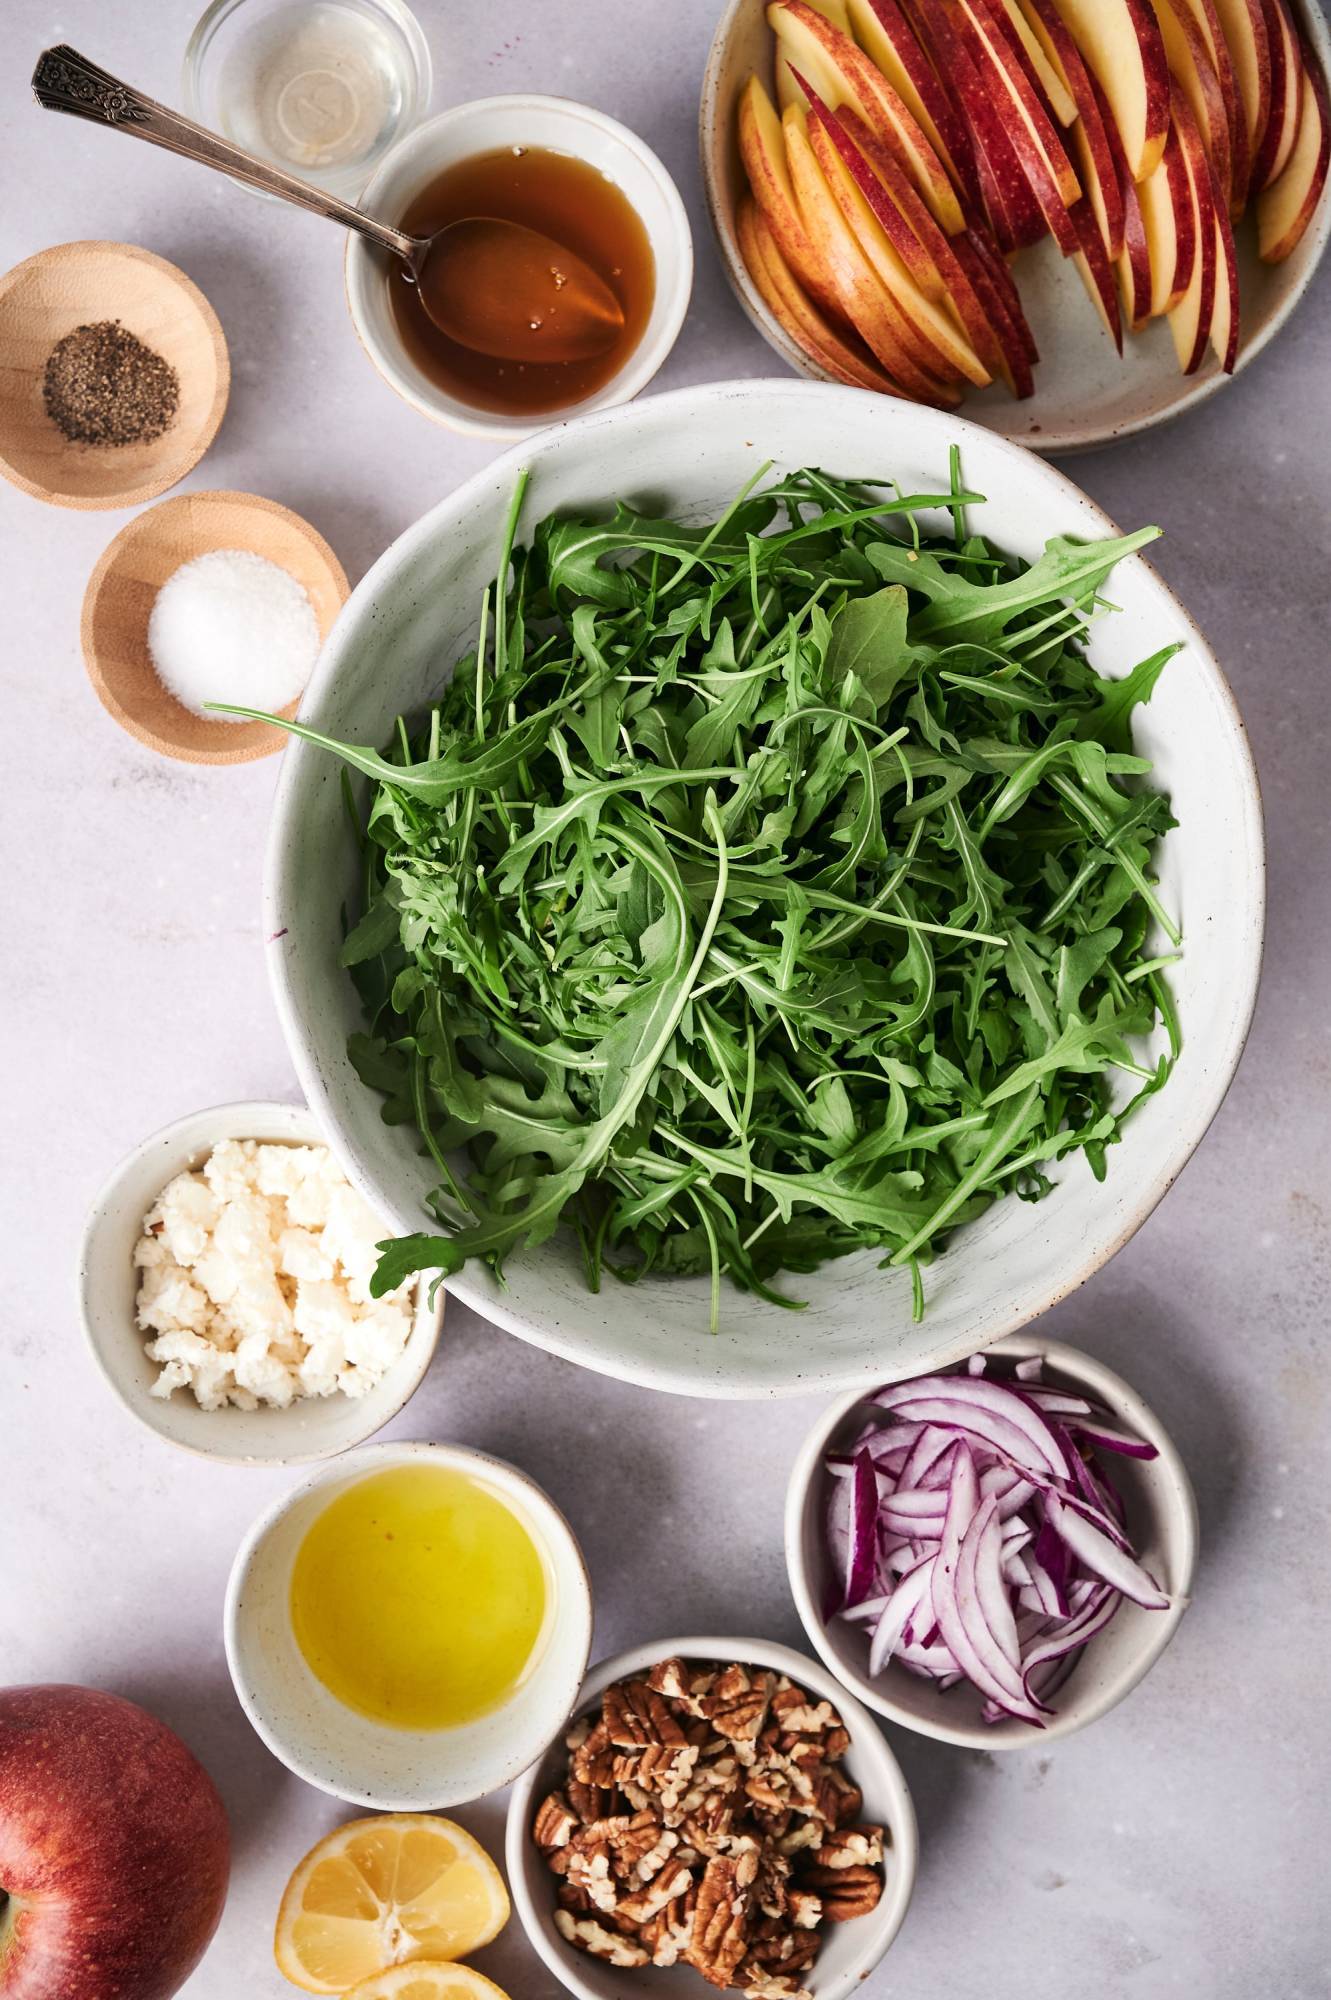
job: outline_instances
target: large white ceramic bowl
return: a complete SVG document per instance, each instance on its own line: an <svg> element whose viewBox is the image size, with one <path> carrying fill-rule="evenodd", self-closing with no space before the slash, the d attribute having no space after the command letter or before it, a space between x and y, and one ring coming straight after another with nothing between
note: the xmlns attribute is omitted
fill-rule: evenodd
<svg viewBox="0 0 1331 2000"><path fill-rule="evenodd" d="M1040 353L1033 396L1017 402L1000 382L965 397L967 416L1044 453L1075 453L1151 428L1210 398L1230 380L1211 351L1193 376L1181 375L1167 321L1159 318L1138 335L1125 333L1123 356L1118 355L1074 268L1048 239L1019 256L1013 270ZM728 0L716 29L704 76L700 112L700 158L707 203L723 265L740 305L765 340L797 371L815 379L830 380L780 325L748 276L738 245L735 212L746 182L735 135L736 104L745 80L754 69L772 85L774 37L766 22L766 0ZM1242 326L1236 373L1253 361L1276 336L1307 291L1331 236L1331 193L1323 193L1318 212L1290 258L1273 267L1257 256L1254 210L1235 230ZM1331 31L1318 0L1293 0L1294 8L1325 74L1331 74Z"/></svg>
<svg viewBox="0 0 1331 2000"><path fill-rule="evenodd" d="M688 1662L737 1662L785 1674L816 1698L833 1703L851 1739L843 1767L863 1794L863 1822L884 1827L884 1891L873 1912L850 1921L823 1925L818 1955L803 1981L814 2000L851 2000L890 1947L906 1915L917 1871L918 1837L914 1807L897 1759L870 1714L824 1667L797 1651L763 1639L715 1637L671 1638L639 1646L598 1663L586 1677L573 1711L578 1716L596 1708L605 1689L622 1678L647 1672L656 1662L677 1656ZM556 1740L513 1787L506 1820L505 1861L514 1905L529 1939L544 1963L578 2000L631 2000L645 1984L637 1971L621 1972L567 1944L554 1925L556 1879L530 1836L535 1809L567 1772L567 1749ZM663 2000L696 2000L702 1984L691 1967L651 1968L644 1991Z"/></svg>
<svg viewBox="0 0 1331 2000"><path fill-rule="evenodd" d="M1168 641L1184 642L1135 728L1180 823L1161 848L1161 892L1186 931L1187 955L1171 974L1186 1046L1172 1081L1133 1117L1101 1183L1078 1154L1044 1202L1002 1201L966 1228L927 1274L928 1313L914 1324L908 1278L864 1252L790 1284L808 1308L794 1313L725 1287L720 1332L709 1335L707 1281L654 1278L589 1294L575 1246L557 1239L507 1262L505 1287L473 1265L452 1282L452 1292L518 1336L585 1366L647 1386L718 1398L835 1391L942 1366L1025 1324L1090 1277L1146 1219L1184 1165L1220 1104L1239 1057L1253 1006L1260 962L1264 887L1261 816L1256 777L1233 696L1206 642L1160 578L1137 556L1115 571L1110 594L1121 610L1096 622L1089 652L1101 672L1118 675ZM616 497L697 519L713 517L767 458L784 470L812 464L840 474L896 478L906 491L947 490L948 445L960 444L966 482L989 498L971 512L974 527L1011 552L1032 558L1055 532L1102 538L1114 524L1062 474L1025 450L961 420L852 389L785 381L722 384L680 391L555 429L485 469L403 535L360 583L327 642L300 714L319 729L369 745L386 741L399 710L420 708L475 637L475 619L519 466L532 468L522 533L553 508L607 508ZM302 1086L347 1168L405 1232L431 1226L422 1203L436 1176L406 1127L389 1127L346 1056L346 1036L361 1025L355 993L338 963L341 907L356 900L356 863L341 801L341 768L329 755L295 741L283 759L267 856L265 929L277 1005ZM1138 520L1150 521L1151 494L1143 493Z"/></svg>
<svg viewBox="0 0 1331 2000"><path fill-rule="evenodd" d="M349 1803L394 1813L427 1810L473 1800L510 1782L540 1755L563 1725L576 1698L591 1647L592 1605L590 1578L572 1528L551 1499L527 1474L499 1459L463 1446L415 1442L371 1446L318 1470L276 1501L256 1522L235 1556L224 1607L224 1638L228 1665L239 1700L257 1733L279 1759L305 1781ZM369 1475L423 1463L462 1473L488 1489L523 1522L541 1555L547 1582L548 1613L539 1655L521 1683L495 1711L453 1728L427 1730L391 1727L346 1707L315 1677L298 1647L290 1615L292 1569L301 1544L317 1516L344 1491Z"/></svg>

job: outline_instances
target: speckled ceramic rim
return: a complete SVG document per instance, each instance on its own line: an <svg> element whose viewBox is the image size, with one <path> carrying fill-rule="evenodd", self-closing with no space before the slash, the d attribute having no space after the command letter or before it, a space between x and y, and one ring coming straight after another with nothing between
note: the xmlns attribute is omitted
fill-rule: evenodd
<svg viewBox="0 0 1331 2000"><path fill-rule="evenodd" d="M527 1767L542 1756L571 1713L590 1652L593 1608L591 1577L579 1543L563 1512L537 1482L512 1463L470 1447L425 1441L403 1441L368 1446L349 1453L305 1478L263 1512L241 1543L230 1571L223 1612L223 1634L228 1667L238 1698L253 1728L274 1755L293 1773L321 1791L352 1804L386 1812L417 1811L469 1802L508 1785ZM481 1784L460 1788L446 1779L449 1731L430 1732L438 1747L439 1781L429 1788L429 1806L418 1793L403 1797L368 1787L331 1783L305 1754L303 1747L277 1734L244 1679L239 1660L239 1633L247 1613L245 1591L257 1552L267 1536L292 1507L321 1486L405 1464L424 1462L469 1474L510 1497L542 1542L555 1575L558 1598L556 1614L562 1627L580 1627L574 1671L555 1680L538 1664L532 1686L547 1678L541 1729L494 1765ZM383 1734L396 1738L399 1732L384 1729Z"/></svg>
<svg viewBox="0 0 1331 2000"><path fill-rule="evenodd" d="M1067 1275L1012 1313L995 1338L1032 1323L1081 1287L1131 1240L1169 1191L1209 1129L1228 1091L1246 1045L1260 981L1265 917L1266 867L1260 790L1243 720L1231 687L1207 639L1166 582L1139 553L1126 560L1149 569L1215 684L1243 758L1246 783L1234 806L1245 822L1252 877L1243 887L1251 909L1252 937L1242 996L1229 1042L1217 1051L1209 1097L1193 1127L1181 1135L1168 1172L1143 1185L1116 1235L1088 1256L1069 1257ZM720 398L846 398L879 423L892 402L870 391L780 378L722 382L666 392L639 406L604 410L574 420L582 434L602 432L607 466L617 464L615 430L631 426L648 407L655 418L678 413L680 437L686 440L691 425L705 420L705 405ZM317 698L325 675L337 671L337 630L358 603L391 586L416 545L430 541L440 520L466 514L473 486L539 466L540 454L570 428L554 426L533 442L520 443L405 530L362 579L329 638L303 702ZM940 450L955 442L964 454L969 436L1038 468L1042 479L1062 487L1098 534L1117 538L1122 529L1060 469L1020 444L955 415L912 408L913 417L937 424ZM448 1281L451 1293L505 1331L579 1366L593 1366L579 1343L513 1309L505 1294L471 1278L465 1268ZM316 1104L325 1096L325 1081L310 1054L291 996L284 956L275 950L268 954L271 985L285 1040L303 1087ZM645 1388L719 1400L751 1400L756 1393L749 1382L663 1378L653 1366L640 1366L628 1346L616 1368L597 1371ZM279 778L265 862L264 931L269 937L280 931L284 790L294 782L295 765L287 758ZM871 1364L838 1369L820 1380L801 1376L757 1391L763 1399L829 1393L882 1381L884 1371ZM384 1200L338 1135L331 1140L349 1174L371 1201ZM938 1351L932 1366L946 1367L970 1354L975 1341L960 1337ZM402 1230L420 1225L403 1218Z"/></svg>
<svg viewBox="0 0 1331 2000"><path fill-rule="evenodd" d="M687 1661L736 1661L783 1674L836 1706L851 1736L853 1758L872 1769L873 1789L865 1786L867 1812L890 1828L894 1868L873 1916L858 1920L873 1931L863 1955L833 1980L820 1980L816 1961L808 1983L815 2000L850 2000L887 1952L900 1929L910 1903L918 1865L918 1828L913 1802L900 1766L874 1719L837 1677L803 1653L764 1639L706 1636L663 1639L640 1645L598 1662L587 1676L569 1713L575 1717L589 1707L613 1682L676 1655ZM534 1792L541 1771L535 1762L515 1784L509 1801L504 1856L512 1898L530 1942L549 1970L580 2000L603 2000L603 1993L580 1977L580 1954L553 1938L544 1919L553 1902L553 1879L530 1836Z"/></svg>
<svg viewBox="0 0 1331 2000"><path fill-rule="evenodd" d="M1143 1644L1120 1672L1089 1696L1078 1697L1075 1675L1056 1698L1058 1708L1042 1730L1011 1721L996 1724L956 1725L927 1721L891 1699L893 1669L875 1679L850 1670L828 1644L825 1620L814 1597L803 1549L807 1510L820 1478L830 1439L867 1392L859 1389L838 1399L820 1415L797 1454L788 1481L784 1526L786 1562L792 1593L808 1638L840 1685L850 1687L865 1705L899 1726L954 1745L998 1751L1040 1748L1083 1729L1113 1708L1137 1686L1170 1643L1189 1604L1197 1559L1199 1532L1196 1499L1185 1466L1167 1431L1146 1403L1124 1379L1092 1357L1065 1343L1030 1332L1003 1338L986 1349L987 1356L1014 1361L1040 1355L1056 1376L1085 1387L1131 1431L1155 1445L1159 1456L1153 1464L1178 1553L1171 1585L1171 1606L1143 1623Z"/></svg>
<svg viewBox="0 0 1331 2000"><path fill-rule="evenodd" d="M673 349L686 314L692 292L693 246L688 216L677 187L660 159L631 129L593 107L554 95L524 93L472 100L415 126L384 158L364 192L361 205L374 212L383 205L382 184L408 151L426 155L441 135L472 122L503 121L518 139L525 133L524 119L534 110L559 119L568 127L568 144L562 149L580 158L579 128L589 128L609 138L635 159L655 183L668 213L668 228L678 268L671 294L661 293L664 315L654 334L649 327L615 376L580 406L534 415L526 427L469 406L440 390L427 398L398 365L397 351L386 347L365 320L356 294L365 272L377 269L363 238L349 235L344 259L344 289L349 314L361 347L383 380L402 398L430 420L457 432L509 443L553 424L629 402L650 383ZM662 240L651 238L659 286L662 273ZM494 136L477 142L477 150L489 150L505 141Z"/></svg>
<svg viewBox="0 0 1331 2000"><path fill-rule="evenodd" d="M204 1121L217 1125L213 1139L204 1142L203 1151L251 1125L256 1128L245 1135L262 1139L264 1127L282 1126L285 1134L272 1143L325 1145L329 1143L312 1112L304 1106L265 1100L242 1100L193 1112L148 1135L118 1162L102 1184L90 1208L80 1241L76 1277L81 1328L97 1370L118 1401L133 1417L171 1446L215 1463L266 1468L334 1460L355 1449L402 1411L429 1370L442 1329L446 1300L441 1286L433 1309L428 1302L428 1275L417 1288L416 1318L433 1317L434 1336L401 1371L399 1395L391 1409L373 1415L360 1435L327 1447L263 1458L222 1447L189 1445L162 1427L165 1405L148 1395L129 1394L122 1376L111 1368L89 1297L92 1241L104 1226L107 1210L122 1181L147 1155L179 1156L184 1136ZM221 1439L235 1411L212 1412ZM142 1344L143 1337L132 1324L125 1328L126 1339ZM166 1168L162 1184L184 1168L178 1165ZM198 1154L201 1147L191 1143L188 1152Z"/></svg>
<svg viewBox="0 0 1331 2000"><path fill-rule="evenodd" d="M716 29L704 72L699 113L699 160L705 200L720 258L737 300L755 329L796 372L810 380L833 384L837 380L814 362L781 326L753 284L739 250L733 219L727 208L713 168L718 136L720 73L736 17L754 0L729 0ZM1202 379L1179 377L1178 392L1168 406L1152 414L1070 437L1051 430L1025 442L1042 455L1077 455L1166 424L1208 400L1257 358L1280 332L1309 291L1331 237L1331 195L1324 193L1307 236L1306 268L1301 279L1251 337L1242 336L1233 377L1219 371ZM1313 46L1325 75L1331 76L1331 31L1318 0L1295 1L1302 28ZM1006 435L1001 426L994 424L994 434Z"/></svg>

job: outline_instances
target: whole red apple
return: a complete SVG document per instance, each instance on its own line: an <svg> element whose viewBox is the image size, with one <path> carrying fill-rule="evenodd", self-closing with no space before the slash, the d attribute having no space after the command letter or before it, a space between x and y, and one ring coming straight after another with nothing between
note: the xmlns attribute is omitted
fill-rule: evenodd
<svg viewBox="0 0 1331 2000"><path fill-rule="evenodd" d="M189 1977L216 1929L225 1902L231 1846L224 1807L210 1778L177 1735L129 1700L78 1686L46 1685L0 1689L0 1995L5 2000L168 2000Z"/></svg>

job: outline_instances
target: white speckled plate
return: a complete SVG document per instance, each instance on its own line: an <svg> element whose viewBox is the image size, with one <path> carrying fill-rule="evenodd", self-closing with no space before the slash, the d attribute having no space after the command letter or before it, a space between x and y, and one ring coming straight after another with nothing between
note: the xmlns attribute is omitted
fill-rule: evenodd
<svg viewBox="0 0 1331 2000"><path fill-rule="evenodd" d="M1162 423L1212 396L1228 382L1211 351L1191 378L1180 373L1167 321L1156 320L1140 335L1126 334L1122 359L1096 315L1077 272L1049 240L1019 255L1013 270L1040 353L1034 396L1018 403L1000 383L966 396L964 415L1048 455L1083 451ZM738 249L734 223L737 200L747 184L735 141L735 107L741 87L753 69L771 82L773 37L765 21L765 0L730 0L717 28L704 78L700 115L701 164L708 206L722 261L739 302L759 332L794 370L815 380L830 380L779 325L750 279ZM1246 367L1278 333L1307 289L1331 234L1331 193L1325 191L1317 215L1291 257L1274 268L1259 262L1251 210L1237 232L1242 329L1237 369ZM1295 7L1326 73L1331 75L1331 29L1315 0Z"/></svg>
<svg viewBox="0 0 1331 2000"><path fill-rule="evenodd" d="M1181 916L1187 950L1172 975L1186 1049L1168 1088L1145 1102L1114 1149L1102 1183L1079 1154L1046 1201L1003 1200L962 1231L927 1275L928 1314L914 1323L908 1274L881 1270L872 1251L835 1261L786 1285L806 1309L792 1312L725 1286L720 1332L708 1333L708 1281L655 1276L589 1293L575 1242L558 1238L508 1260L502 1287L484 1267L467 1266L449 1289L498 1324L542 1348L618 1378L680 1393L729 1397L829 1392L941 1365L1025 1324L1090 1276L1145 1220L1186 1162L1222 1100L1244 1044L1260 967L1264 890L1261 814L1255 774L1234 699L1207 642L1151 567L1136 555L1114 570L1110 594L1119 611L1096 621L1088 652L1100 672L1117 676L1168 641L1183 642L1135 729L1180 822L1160 848L1162 896ZM989 498L970 512L974 529L1028 560L1056 533L1102 538L1115 526L1055 467L977 425L866 391L788 380L711 384L556 426L487 467L405 533L359 584L329 638L300 712L306 723L342 739L369 745L386 741L398 712L419 710L470 645L519 466L531 469L521 536L551 510L608 508L618 496L648 512L711 520L768 459L779 472L813 464L847 476L894 478L905 491L947 490L949 445L959 444L966 483ZM341 767L328 753L295 741L284 755L267 852L265 934L278 1013L306 1096L349 1172L404 1232L431 1226L424 1200L438 1175L411 1129L385 1123L379 1098L361 1083L347 1055L347 1034L361 1026L358 998L339 960L342 907L356 904L357 858L341 800ZM1133 526L1151 518L1147 493Z"/></svg>

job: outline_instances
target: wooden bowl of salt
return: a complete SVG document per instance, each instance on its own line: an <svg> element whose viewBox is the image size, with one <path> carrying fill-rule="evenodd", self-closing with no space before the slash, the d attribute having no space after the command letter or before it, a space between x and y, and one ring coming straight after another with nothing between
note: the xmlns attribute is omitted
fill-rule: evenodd
<svg viewBox="0 0 1331 2000"><path fill-rule="evenodd" d="M240 492L208 491L172 497L136 516L109 544L90 577L82 607L81 640L88 676L102 705L123 728L145 746L173 759L200 764L241 764L283 749L288 734L273 725L198 713L167 687L149 643L150 623L164 587L174 579L173 596L180 599L180 574L202 556L222 560L221 586L241 593L273 583L272 573L238 558L261 558L296 583L307 600L321 645L350 591L346 575L326 540L305 519L270 499ZM196 619L201 662L215 657L208 599L174 606L172 640L175 653L187 650ZM300 693L281 702L253 698L254 690L212 684L205 665L197 692L206 700L230 701L287 715L294 714ZM264 661L247 663L263 682Z"/></svg>
<svg viewBox="0 0 1331 2000"><path fill-rule="evenodd" d="M180 481L211 446L226 408L231 378L227 347L217 315L198 287L172 263L137 245L95 240L61 244L35 254L0 277L0 473L27 494L52 504L79 509L125 508L153 499ZM108 353L128 393L125 408L108 413L94 392L107 371Z"/></svg>

